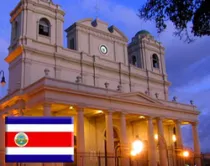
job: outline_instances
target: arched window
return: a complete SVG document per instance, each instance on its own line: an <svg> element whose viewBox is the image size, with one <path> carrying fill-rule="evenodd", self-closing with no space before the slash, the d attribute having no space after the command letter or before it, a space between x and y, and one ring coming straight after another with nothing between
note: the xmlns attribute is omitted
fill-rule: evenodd
<svg viewBox="0 0 210 166"><path fill-rule="evenodd" d="M159 59L157 55L155 54L152 55L153 67L155 68L159 68Z"/></svg>
<svg viewBox="0 0 210 166"><path fill-rule="evenodd" d="M114 148L116 149L120 142L120 138L118 134L117 130L114 126L113 131L114 144ZM106 134L106 130L104 133L105 140L104 141L104 145L105 159L105 165L109 164L107 162L107 154L108 156L107 151L107 147ZM118 149L118 153L121 153L120 150L121 149Z"/></svg>
<svg viewBox="0 0 210 166"><path fill-rule="evenodd" d="M44 18L42 18L41 20L40 18L39 25L39 34L42 35L46 36L50 36L50 23L48 19Z"/></svg>
<svg viewBox="0 0 210 166"><path fill-rule="evenodd" d="M137 66L137 60L135 55L132 56L132 62L131 60L132 65Z"/></svg>

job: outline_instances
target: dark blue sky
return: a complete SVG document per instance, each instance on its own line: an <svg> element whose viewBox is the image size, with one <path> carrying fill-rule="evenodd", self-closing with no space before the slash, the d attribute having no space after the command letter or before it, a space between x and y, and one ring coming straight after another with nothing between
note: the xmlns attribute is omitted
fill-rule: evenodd
<svg viewBox="0 0 210 166"><path fill-rule="evenodd" d="M173 36L174 29L172 23L168 22L168 29L158 37L157 35L154 23L141 21L137 16L138 8L142 6L142 4L146 2L145 0L131 0L133 1L123 0L54 0L54 2L60 4L65 11L66 12L64 28L65 29L74 22L80 19L89 18L95 18L97 14L100 19L116 26L127 35L129 39L138 31L142 29L146 29L158 39L161 41L166 49L166 62L169 81L173 83L170 89L170 98L176 95L178 97L178 101L188 103L192 99L195 103L200 111L201 111L199 129L201 147L203 152L210 152L210 133L208 128L210 125L210 108L209 104L210 98L210 38L208 37L198 38L193 44L187 44ZM1 2L0 19L0 70L4 69L7 79L8 77L8 66L4 61L4 59L7 55L7 49L9 45L11 27L9 21L10 18L9 13L15 6L19 0L10 0ZM186 146L192 146L192 135L190 125L183 128L184 141ZM0 88L0 98L6 94L7 85L3 88ZM97 13L95 7L97 1L99 10ZM64 42L66 46L66 41L64 41Z"/></svg>

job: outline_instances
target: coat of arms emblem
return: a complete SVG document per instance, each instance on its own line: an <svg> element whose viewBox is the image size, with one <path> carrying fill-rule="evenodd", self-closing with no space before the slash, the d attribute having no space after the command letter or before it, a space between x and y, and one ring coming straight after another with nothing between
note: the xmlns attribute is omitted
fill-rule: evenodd
<svg viewBox="0 0 210 166"><path fill-rule="evenodd" d="M15 136L14 140L16 145L20 147L23 147L27 145L28 141L29 140L27 135L25 133L21 132L22 133L17 133Z"/></svg>

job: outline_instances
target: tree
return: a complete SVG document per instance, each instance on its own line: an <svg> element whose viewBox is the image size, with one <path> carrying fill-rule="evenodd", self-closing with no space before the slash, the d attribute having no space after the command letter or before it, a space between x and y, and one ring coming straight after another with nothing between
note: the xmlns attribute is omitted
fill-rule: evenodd
<svg viewBox="0 0 210 166"><path fill-rule="evenodd" d="M184 36L185 37L185 41L189 43L193 41L191 34L195 37L210 36L210 0L147 0L146 4L142 6L143 7L139 9L139 14L138 14L140 18L145 20L146 21L155 21L158 32L159 33L163 32L167 27L167 21L171 21L174 25L176 32L175 30L175 35L180 37L181 40ZM189 32L190 29L190 34Z"/></svg>

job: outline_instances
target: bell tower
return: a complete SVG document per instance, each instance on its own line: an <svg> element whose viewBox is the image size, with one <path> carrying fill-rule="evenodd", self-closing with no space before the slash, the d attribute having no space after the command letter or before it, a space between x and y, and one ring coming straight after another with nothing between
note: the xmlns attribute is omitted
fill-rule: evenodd
<svg viewBox="0 0 210 166"><path fill-rule="evenodd" d="M10 52L14 51L17 47L19 45L29 45L33 43L33 41L42 42L48 44L59 46L63 46L63 28L64 16L64 12L60 7L60 6L53 3L52 0L21 0L10 14L11 18L10 20L12 27L11 36L11 40L9 50Z"/></svg>
<svg viewBox="0 0 210 166"><path fill-rule="evenodd" d="M142 71L145 71L147 78L147 90L146 92L151 96L155 98L166 99L168 98L168 87L170 84L167 80L167 76L165 62L165 57L164 48L161 44L160 42L156 41L152 35L147 31L146 30L142 30L138 32L137 32L128 46L128 54L129 62L131 65L142 69Z"/></svg>
<svg viewBox="0 0 210 166"><path fill-rule="evenodd" d="M32 82L26 80L30 80L29 75L27 77L26 75L30 70L30 60L35 58L30 55L32 54L25 50L52 50L55 52L59 47L63 47L63 32L64 12L59 5L54 4L52 0L20 0L20 1L10 14L11 32L11 37L9 49L9 55L5 59L8 64L9 62L9 90L13 91L20 88L23 88Z"/></svg>

